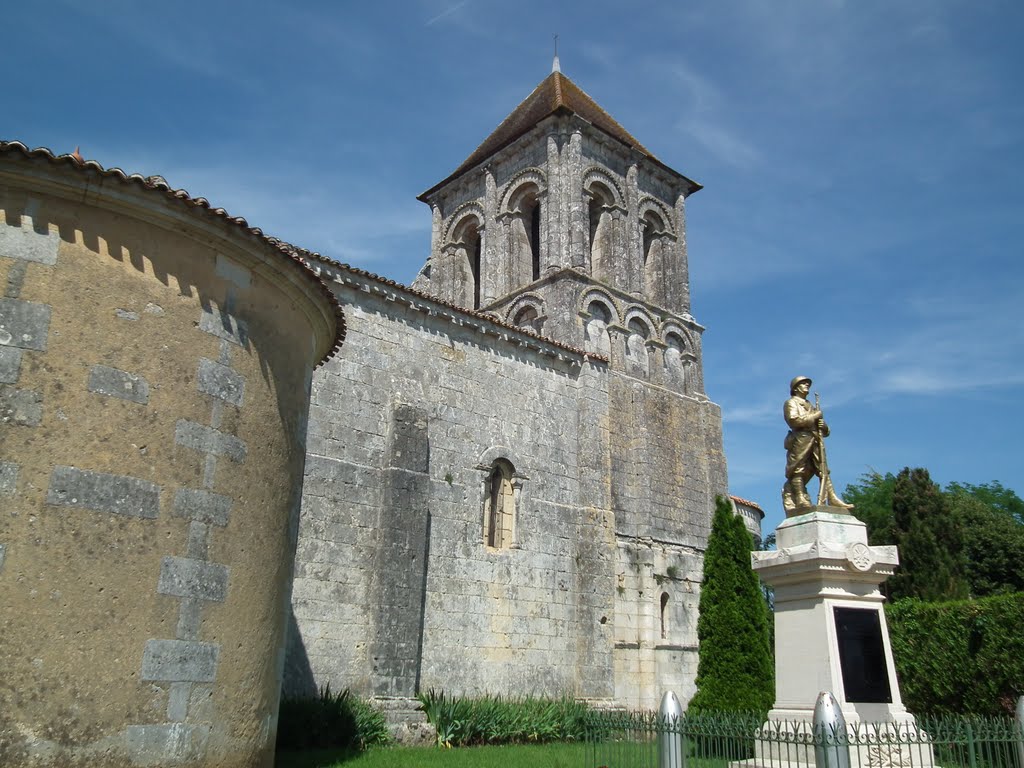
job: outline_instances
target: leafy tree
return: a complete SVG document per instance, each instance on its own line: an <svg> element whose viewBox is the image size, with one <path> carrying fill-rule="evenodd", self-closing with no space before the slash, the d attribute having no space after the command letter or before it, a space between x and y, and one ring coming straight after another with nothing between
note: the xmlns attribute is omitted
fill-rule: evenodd
<svg viewBox="0 0 1024 768"><path fill-rule="evenodd" d="M997 481L980 485L964 484L954 482L949 484L945 491L950 494L965 494L984 504L993 513L1003 513L1020 524L1024 524L1024 501L1013 491L1004 487Z"/></svg>
<svg viewBox="0 0 1024 768"><path fill-rule="evenodd" d="M718 497L705 557L698 618L699 660L696 682L698 689L687 711L747 711L766 714L774 699L774 678L767 610L757 577L751 568L750 557L753 541L743 522L725 498Z"/></svg>
<svg viewBox="0 0 1024 768"><path fill-rule="evenodd" d="M896 477L890 473L883 475L875 471L862 476L858 483L848 485L843 495L844 500L854 505L853 514L867 526L868 536L870 545L884 545L893 544L894 533L893 508L892 503Z"/></svg>
<svg viewBox="0 0 1024 768"><path fill-rule="evenodd" d="M965 486L951 484L947 497L954 515L959 519L963 532L964 551L966 563L965 572L973 596L980 597L1013 592L1024 592L1024 527L1015 513L1005 505L994 500L989 493L990 486ZM1012 491L1006 491L1017 502L1021 502Z"/></svg>
<svg viewBox="0 0 1024 768"><path fill-rule="evenodd" d="M933 528L945 526L950 531L959 530L962 547L962 571L972 596L980 597L1024 590L1024 573L1019 564L1024 562L1024 501L1013 491L996 482L979 485L952 482L942 493L948 511L955 522L947 525L933 519ZM897 476L872 472L846 488L844 498L855 504L854 514L867 524L869 540L872 545L899 544L904 533L897 530L893 507L893 497ZM901 550L900 576L907 575L916 564ZM933 576L926 571L922 578L928 581Z"/></svg>
<svg viewBox="0 0 1024 768"><path fill-rule="evenodd" d="M892 506L893 512L893 539L900 552L901 567L883 586L889 598L915 597L925 600L948 600L968 597L968 587L964 576L965 566L960 521L950 510L946 498L938 486L932 481L926 469L904 469L897 475L893 488Z"/></svg>

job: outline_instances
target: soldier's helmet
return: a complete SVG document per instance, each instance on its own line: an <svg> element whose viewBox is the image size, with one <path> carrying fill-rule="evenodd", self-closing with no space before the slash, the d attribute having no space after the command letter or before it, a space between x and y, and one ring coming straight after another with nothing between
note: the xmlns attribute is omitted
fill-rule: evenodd
<svg viewBox="0 0 1024 768"><path fill-rule="evenodd" d="M792 379L790 385L790 393L794 394L798 384L806 381L809 385L812 381L810 377L804 376L797 376Z"/></svg>

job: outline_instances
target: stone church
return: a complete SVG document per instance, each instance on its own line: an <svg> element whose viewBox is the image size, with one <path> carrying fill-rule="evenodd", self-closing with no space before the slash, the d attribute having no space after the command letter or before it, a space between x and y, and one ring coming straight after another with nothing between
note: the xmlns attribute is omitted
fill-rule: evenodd
<svg viewBox="0 0 1024 768"><path fill-rule="evenodd" d="M704 393L700 325L690 312L685 200L702 186L664 164L558 69L554 70L452 173L418 197L432 214L431 254L411 287L302 251L299 256L328 284L347 317L347 338L341 351L314 374L284 689L291 693L349 689L384 703L434 688L460 694L565 694L612 706L654 708L666 688L687 700L693 695L697 660L696 626L703 556L716 495L728 492L719 408Z"/></svg>

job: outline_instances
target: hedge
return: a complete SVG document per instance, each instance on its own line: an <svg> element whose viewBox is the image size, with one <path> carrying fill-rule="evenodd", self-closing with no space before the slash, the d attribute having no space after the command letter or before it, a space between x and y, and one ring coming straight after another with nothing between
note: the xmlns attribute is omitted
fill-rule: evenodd
<svg viewBox="0 0 1024 768"><path fill-rule="evenodd" d="M919 714L1007 715L1013 713L1017 698L1024 693L1024 592L979 599L936 603L907 598L887 605L886 612L895 663L905 704L910 711Z"/></svg>

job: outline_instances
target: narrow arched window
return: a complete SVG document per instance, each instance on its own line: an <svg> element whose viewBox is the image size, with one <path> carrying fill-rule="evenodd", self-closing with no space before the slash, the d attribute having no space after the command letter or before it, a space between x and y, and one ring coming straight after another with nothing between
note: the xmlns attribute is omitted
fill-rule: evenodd
<svg viewBox="0 0 1024 768"><path fill-rule="evenodd" d="M477 231L475 234L475 241L472 246L473 250L471 260L474 292L474 298L473 309L479 309L481 304L481 264L482 242Z"/></svg>
<svg viewBox="0 0 1024 768"><path fill-rule="evenodd" d="M600 301L592 301L586 310L590 317L585 324L585 343L586 351L609 357L611 353L609 333L607 329L612 317L611 311Z"/></svg>
<svg viewBox="0 0 1024 768"><path fill-rule="evenodd" d="M532 263L532 279L537 281L540 277L540 205L539 201L535 201L530 216L530 244Z"/></svg>
<svg viewBox="0 0 1024 768"><path fill-rule="evenodd" d="M541 231L542 207L541 199L542 193L536 182L526 181L517 187L509 196L507 225L508 245L508 287L514 290L529 284L540 278L542 251Z"/></svg>
<svg viewBox="0 0 1024 768"><path fill-rule="evenodd" d="M482 240L479 221L474 214L463 218L454 229L450 241L446 247L446 262L443 269L439 266L437 277L442 297L453 301L461 307L476 309L480 307L482 294Z"/></svg>
<svg viewBox="0 0 1024 768"><path fill-rule="evenodd" d="M646 378L649 373L649 356L646 342L650 335L647 325L637 318L632 318L627 325L629 333L626 343L626 358L627 372L631 374Z"/></svg>
<svg viewBox="0 0 1024 768"><path fill-rule="evenodd" d="M686 348L684 343L680 336L674 333L669 333L665 338L666 348L664 354L664 363L666 371L665 379L668 387L682 393L686 393L686 369L687 363L685 358Z"/></svg>
<svg viewBox="0 0 1024 768"><path fill-rule="evenodd" d="M539 317L537 309L533 306L526 306L517 312L513 321L514 325L521 328L527 328L539 332Z"/></svg>
<svg viewBox="0 0 1024 768"><path fill-rule="evenodd" d="M485 540L488 547L499 549L511 546L513 538L515 511L515 491L513 485L514 467L507 461L499 458L492 466L488 481L488 491L486 503Z"/></svg>
<svg viewBox="0 0 1024 768"><path fill-rule="evenodd" d="M652 212L648 212L644 217L643 238L643 247L644 261L645 265L649 264L652 253L652 248L664 230L664 225L660 218Z"/></svg>
<svg viewBox="0 0 1024 768"><path fill-rule="evenodd" d="M594 278L606 282L612 282L615 270L615 262L613 248L615 223L612 213L614 209L614 196L606 186L598 182L594 182L585 190L590 197L588 208L590 243L590 261L591 273Z"/></svg>
<svg viewBox="0 0 1024 768"><path fill-rule="evenodd" d="M663 303L665 298L666 266L666 247L663 238L666 229L663 220L654 211L649 211L643 218L643 260L642 271L644 296L650 301L657 304Z"/></svg>
<svg viewBox="0 0 1024 768"><path fill-rule="evenodd" d="M668 622L667 609L669 601L669 596L667 592L662 592L660 599L660 631L662 640L668 638Z"/></svg>

